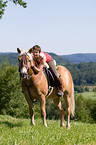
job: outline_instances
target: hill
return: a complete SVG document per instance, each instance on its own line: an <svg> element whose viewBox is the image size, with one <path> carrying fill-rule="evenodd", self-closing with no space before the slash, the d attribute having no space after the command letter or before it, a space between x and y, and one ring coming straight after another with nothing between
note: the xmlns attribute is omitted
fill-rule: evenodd
<svg viewBox="0 0 96 145"><path fill-rule="evenodd" d="M65 55L61 55L62 57L68 60L73 63L80 63L84 62L87 63L92 62L96 62L96 53L76 53L78 54Z"/></svg>
<svg viewBox="0 0 96 145"><path fill-rule="evenodd" d="M11 53L0 53L0 64L3 64L5 62L9 62L9 64L11 64L16 65L18 60L17 57L18 59L18 53L13 53L9 52Z"/></svg>
<svg viewBox="0 0 96 145"><path fill-rule="evenodd" d="M54 53L48 53L53 57L51 58L55 59L58 64L71 63L70 61L63 57L59 55L57 55Z"/></svg>
<svg viewBox="0 0 96 145"><path fill-rule="evenodd" d="M14 64L14 65L18 64L18 53L13 53L9 52L11 53L0 53L0 64L3 64L5 62L9 62L9 64ZM49 53L53 58L54 59L55 59L58 64L70 63L68 60L61 56L57 55L54 53Z"/></svg>
<svg viewBox="0 0 96 145"><path fill-rule="evenodd" d="M84 63L82 62L87 63L92 62L96 62L96 53L81 53L66 55L57 55L54 53L49 53L53 58L54 59L55 59L58 64L62 64L75 63ZM11 64L17 64L18 62L18 53L13 53L9 52L11 53L0 53L0 64L1 64L6 61L8 61L10 65Z"/></svg>

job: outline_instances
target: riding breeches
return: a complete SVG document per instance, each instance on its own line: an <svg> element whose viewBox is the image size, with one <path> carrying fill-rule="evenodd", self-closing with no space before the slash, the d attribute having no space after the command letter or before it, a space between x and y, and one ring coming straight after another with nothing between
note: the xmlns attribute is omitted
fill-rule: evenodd
<svg viewBox="0 0 96 145"><path fill-rule="evenodd" d="M49 66L54 74L56 78L59 78L59 75L56 69L56 67L55 63L53 59L52 59L48 62L47 62Z"/></svg>

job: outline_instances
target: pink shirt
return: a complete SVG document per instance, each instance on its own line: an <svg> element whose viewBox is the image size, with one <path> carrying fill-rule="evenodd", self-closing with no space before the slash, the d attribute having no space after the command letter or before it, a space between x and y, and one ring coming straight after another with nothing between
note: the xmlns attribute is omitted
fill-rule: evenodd
<svg viewBox="0 0 96 145"><path fill-rule="evenodd" d="M42 52L46 58L46 62L49 62L51 59L51 57L48 53Z"/></svg>

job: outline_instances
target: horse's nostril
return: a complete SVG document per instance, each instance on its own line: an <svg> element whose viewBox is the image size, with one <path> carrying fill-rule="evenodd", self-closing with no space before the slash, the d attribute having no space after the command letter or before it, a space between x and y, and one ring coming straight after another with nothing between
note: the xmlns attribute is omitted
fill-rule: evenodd
<svg viewBox="0 0 96 145"><path fill-rule="evenodd" d="M25 77L27 75L24 73L23 72L22 77Z"/></svg>
<svg viewBox="0 0 96 145"><path fill-rule="evenodd" d="M22 77L24 77L24 74L22 74Z"/></svg>
<svg viewBox="0 0 96 145"><path fill-rule="evenodd" d="M26 78L27 74L25 73L20 73L20 75L22 78Z"/></svg>

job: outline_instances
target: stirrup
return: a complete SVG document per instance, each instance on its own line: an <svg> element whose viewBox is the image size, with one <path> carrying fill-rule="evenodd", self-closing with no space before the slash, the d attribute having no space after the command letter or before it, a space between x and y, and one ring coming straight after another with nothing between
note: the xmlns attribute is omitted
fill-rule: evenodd
<svg viewBox="0 0 96 145"><path fill-rule="evenodd" d="M63 97L64 93L61 91L60 90L57 94L58 97Z"/></svg>

